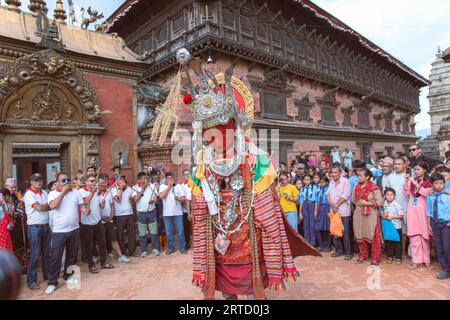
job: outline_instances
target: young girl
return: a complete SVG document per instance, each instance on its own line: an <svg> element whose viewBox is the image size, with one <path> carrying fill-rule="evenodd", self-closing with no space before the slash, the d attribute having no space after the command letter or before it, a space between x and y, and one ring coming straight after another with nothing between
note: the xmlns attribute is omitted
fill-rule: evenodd
<svg viewBox="0 0 450 320"><path fill-rule="evenodd" d="M386 250L388 258L387 263L392 264L395 256L395 264L401 264L402 260L402 221L404 214L403 210L399 204L395 199L396 193L394 189L390 188L385 188L385 200L383 209L382 219L386 219L392 221L393 224L399 235L399 241L395 241L385 240Z"/></svg>
<svg viewBox="0 0 450 320"><path fill-rule="evenodd" d="M4 198L0 200L0 248L4 248L9 250L13 253L13 246L10 231L14 228L14 224L10 216L12 212L12 206L10 194L8 190L4 189L1 193Z"/></svg>
<svg viewBox="0 0 450 320"><path fill-rule="evenodd" d="M297 179L295 183L295 185L299 191L301 190L303 186L303 182L302 179Z"/></svg>
<svg viewBox="0 0 450 320"><path fill-rule="evenodd" d="M314 192L314 187L311 183L311 176L306 175L303 180L304 185L301 190L299 194L299 201L300 207L299 211L301 216L303 216L303 229L305 238L311 245L316 246L316 239L314 229L314 215L316 199L316 195Z"/></svg>
<svg viewBox="0 0 450 320"><path fill-rule="evenodd" d="M415 178L409 176L405 182L403 193L409 196L409 201L406 214L407 228L407 234L409 238L412 254L412 263L410 266L411 269L415 269L419 267L419 265L424 264L427 268L432 269L430 257L430 232L426 214L426 198L431 189L431 184L428 177L427 170L428 166L426 162L420 161L414 166Z"/></svg>
<svg viewBox="0 0 450 320"><path fill-rule="evenodd" d="M328 202L326 194L328 190L329 180L325 175L320 180L320 184L317 190L316 204L315 209L315 221L314 228L316 237L318 242L320 246L319 251L322 252L326 251L327 252L331 251L330 222L328 215L330 211L330 206Z"/></svg>

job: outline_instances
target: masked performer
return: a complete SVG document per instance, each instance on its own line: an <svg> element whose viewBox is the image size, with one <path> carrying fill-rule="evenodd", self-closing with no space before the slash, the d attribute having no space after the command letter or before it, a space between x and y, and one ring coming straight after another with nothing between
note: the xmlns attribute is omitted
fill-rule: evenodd
<svg viewBox="0 0 450 320"><path fill-rule="evenodd" d="M193 140L193 153L195 165L191 169L189 182L192 192L193 248L193 284L202 288L205 299L214 299L216 290L221 292L226 299L237 299L237 295L245 295L249 298L265 299L265 288L277 289L285 288L284 281L288 279L294 280L299 276L292 257L303 255L321 255L317 251L292 230L285 222L274 190L276 170L267 153L252 144L249 138L254 108L253 96L247 86L237 78L232 76L233 65L226 72L215 75L202 67L198 60L190 58L189 52L184 48L177 52L177 59L182 65L166 102L157 116L152 133L152 140L162 143L166 138L179 98L181 74L185 69L187 78L186 85L189 94L184 97L184 102L192 106L194 135ZM189 69L193 69L200 82L195 88L191 81Z"/></svg>

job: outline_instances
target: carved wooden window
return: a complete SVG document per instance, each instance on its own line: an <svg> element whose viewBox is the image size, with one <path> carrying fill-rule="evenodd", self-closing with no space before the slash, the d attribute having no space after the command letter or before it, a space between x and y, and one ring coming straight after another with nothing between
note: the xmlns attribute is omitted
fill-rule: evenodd
<svg viewBox="0 0 450 320"><path fill-rule="evenodd" d="M310 67L315 68L316 68L316 55L315 48L309 43L307 43L306 48L306 54L308 63Z"/></svg>
<svg viewBox="0 0 450 320"><path fill-rule="evenodd" d="M272 39L271 39L273 54L275 54L277 56L283 56L282 41L282 34L281 30L273 28L272 29Z"/></svg>
<svg viewBox="0 0 450 320"><path fill-rule="evenodd" d="M217 23L217 7L215 3L209 3L207 4L200 4L200 23L203 23L207 21L215 23Z"/></svg>
<svg viewBox="0 0 450 320"><path fill-rule="evenodd" d="M305 47L306 45L305 41L301 40L298 40L296 44L296 48L298 60L301 64L306 65L307 62L306 57L306 51Z"/></svg>
<svg viewBox="0 0 450 320"><path fill-rule="evenodd" d="M151 51L153 48L152 38L150 34L142 39L142 54L145 51Z"/></svg>
<svg viewBox="0 0 450 320"><path fill-rule="evenodd" d="M300 105L299 104L298 109L299 120L304 121L310 121L312 120L310 116L310 107L305 105Z"/></svg>
<svg viewBox="0 0 450 320"><path fill-rule="evenodd" d="M321 108L321 124L327 125L331 125L336 126L336 120L335 107L331 105L322 105Z"/></svg>
<svg viewBox="0 0 450 320"><path fill-rule="evenodd" d="M263 90L262 112L262 116L265 117L279 119L286 119L287 117L286 99L286 95L280 92L275 89L267 89L267 88Z"/></svg>
<svg viewBox="0 0 450 320"><path fill-rule="evenodd" d="M381 130L381 115L376 115L375 117L374 115L375 123L375 129L377 130Z"/></svg>
<svg viewBox="0 0 450 320"><path fill-rule="evenodd" d="M401 122L400 120L396 120L395 123L396 127L396 131L399 132L401 131Z"/></svg>
<svg viewBox="0 0 450 320"><path fill-rule="evenodd" d="M393 123L392 125L393 120L392 117L386 117L385 120L385 131L388 132L392 132L393 130Z"/></svg>
<svg viewBox="0 0 450 320"><path fill-rule="evenodd" d="M157 31L156 36L158 47L159 47L163 44L168 40L167 27L167 23L164 23Z"/></svg>
<svg viewBox="0 0 450 320"><path fill-rule="evenodd" d="M410 133L409 122L407 119L402 119L402 125L404 134L405 133Z"/></svg>
<svg viewBox="0 0 450 320"><path fill-rule="evenodd" d="M240 26L242 42L246 45L251 46L253 46L252 22L252 18L248 16L242 15L240 15Z"/></svg>
<svg viewBox="0 0 450 320"><path fill-rule="evenodd" d="M325 73L329 73L329 68L328 57L326 53L324 52L322 48L321 47L318 51L318 55L320 60L320 68L322 69L321 71Z"/></svg>
<svg viewBox="0 0 450 320"><path fill-rule="evenodd" d="M295 61L296 59L296 53L295 42L294 38L290 35L287 35L285 39L286 45L285 43L286 53L286 57L288 60Z"/></svg>
<svg viewBox="0 0 450 320"><path fill-rule="evenodd" d="M358 124L359 128L368 129L370 129L370 122L369 115L369 111L365 109L359 109L358 112Z"/></svg>
<svg viewBox="0 0 450 320"><path fill-rule="evenodd" d="M349 110L345 110L345 109L342 110L344 118L344 120L343 125L346 126L352 127L353 126L351 117L353 113L353 110L350 108Z"/></svg>
<svg viewBox="0 0 450 320"><path fill-rule="evenodd" d="M184 13L182 11L181 13L173 18L172 23L172 39L173 39L179 36L183 33L185 25Z"/></svg>
<svg viewBox="0 0 450 320"><path fill-rule="evenodd" d="M268 28L266 24L262 22L258 22L257 27L257 31L258 47L262 50L269 52L269 45L268 32Z"/></svg>
<svg viewBox="0 0 450 320"><path fill-rule="evenodd" d="M236 31L236 20L235 15L233 9L231 9L227 7L223 7L222 17L223 21L224 34L225 38L227 38L233 40L237 40Z"/></svg>

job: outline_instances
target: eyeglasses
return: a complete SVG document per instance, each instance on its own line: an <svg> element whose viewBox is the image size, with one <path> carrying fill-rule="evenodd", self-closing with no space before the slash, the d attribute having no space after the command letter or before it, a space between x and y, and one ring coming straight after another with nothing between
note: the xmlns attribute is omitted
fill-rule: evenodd
<svg viewBox="0 0 450 320"><path fill-rule="evenodd" d="M412 148L408 150L411 152L413 152L419 149L417 148Z"/></svg>
<svg viewBox="0 0 450 320"><path fill-rule="evenodd" d="M64 184L72 182L71 181L71 179L69 178L64 178L66 179L62 179L61 182L62 183Z"/></svg>

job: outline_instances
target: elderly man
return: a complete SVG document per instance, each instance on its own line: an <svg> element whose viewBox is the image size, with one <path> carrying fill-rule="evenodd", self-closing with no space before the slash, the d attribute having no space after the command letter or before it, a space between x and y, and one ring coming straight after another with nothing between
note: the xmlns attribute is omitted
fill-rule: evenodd
<svg viewBox="0 0 450 320"><path fill-rule="evenodd" d="M30 247L30 254L27 269L27 281L28 287L32 290L36 290L40 288L37 282L37 270L39 258L42 256L42 268L44 280L48 280L51 254L51 231L49 225L49 208L47 202L47 192L42 190L43 182L43 177L38 173L36 173L31 176L30 180L31 186L28 192L24 195L25 211L27 216L28 232L28 239Z"/></svg>
<svg viewBox="0 0 450 320"><path fill-rule="evenodd" d="M345 260L352 260L351 229L351 215L350 192L349 182L346 178L341 176L342 168L338 165L334 165L331 170L331 176L332 180L329 185L327 193L327 197L331 210L335 213L339 213L342 218L342 222L344 227L343 239L344 249L342 247L341 238L334 236L333 241L336 248L336 252L332 254L332 257L337 257L341 256L344 250Z"/></svg>
<svg viewBox="0 0 450 320"><path fill-rule="evenodd" d="M393 174L394 165L394 161L391 157L386 157L383 159L383 163L382 168L383 172L382 176L377 177L376 182L379 188L383 191L387 188L391 188L392 187L391 178Z"/></svg>

